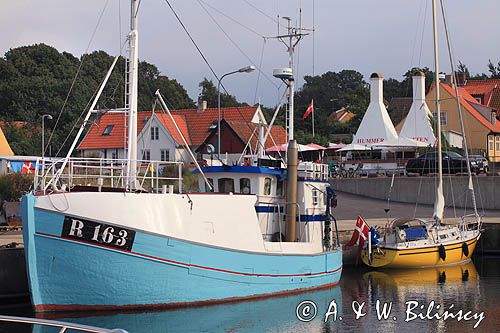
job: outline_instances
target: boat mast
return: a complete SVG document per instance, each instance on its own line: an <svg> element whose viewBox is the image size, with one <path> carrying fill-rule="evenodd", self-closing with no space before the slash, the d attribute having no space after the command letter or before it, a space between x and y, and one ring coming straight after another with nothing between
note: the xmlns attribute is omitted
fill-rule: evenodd
<svg viewBox="0 0 500 333"><path fill-rule="evenodd" d="M469 155L467 141L465 135L465 129L464 124L461 103L460 105L458 86L456 80L455 72L455 68L448 30L443 2L441 2L441 8L447 43L448 52L451 69L451 80L454 90L455 94L460 126L462 134L462 143L466 160L467 165L467 169L469 181L468 188L471 192L471 197L473 205L474 213L475 217L479 220L479 215L477 209L477 205L473 183L472 179L472 175Z"/></svg>
<svg viewBox="0 0 500 333"><path fill-rule="evenodd" d="M443 218L444 212L443 178L442 157L442 142L441 125L440 102L440 90L439 67L438 53L437 26L436 4L436 0L432 0L433 6L433 20L434 42L435 79L435 104L437 128L438 146L438 154L437 158L438 162L438 185L436 191L436 197L434 207L434 212L433 217L438 225L440 224Z"/></svg>
<svg viewBox="0 0 500 333"><path fill-rule="evenodd" d="M139 188L136 180L137 166L137 112L138 90L138 18L139 0L131 0L131 30L128 37L129 45L128 74L127 72L127 88L126 92L128 103L128 140L127 163L127 187L130 191Z"/></svg>
<svg viewBox="0 0 500 333"><path fill-rule="evenodd" d="M294 138L294 93L295 85L293 73L294 59L294 51L295 47L305 34L302 33L291 26L291 18L284 17L288 24L287 29L287 34L278 37L287 47L289 58L289 63L290 75L286 80L288 87L289 94L288 99L288 134L287 163L287 179L286 202L286 232L285 239L288 243L297 241L296 234L297 196L297 180L298 158L298 151L297 144Z"/></svg>

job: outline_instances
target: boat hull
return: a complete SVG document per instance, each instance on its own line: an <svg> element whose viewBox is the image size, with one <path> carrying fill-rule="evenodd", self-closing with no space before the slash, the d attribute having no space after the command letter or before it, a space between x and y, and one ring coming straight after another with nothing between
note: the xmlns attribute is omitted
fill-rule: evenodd
<svg viewBox="0 0 500 333"><path fill-rule="evenodd" d="M342 250L305 255L270 254L224 248L136 230L133 244L130 249L123 249L64 236L65 213L36 208L36 196L26 194L23 198L24 239L26 250L26 259L32 302L36 312L59 311L83 311L192 306L273 296L329 287L338 283L342 269Z"/></svg>
<svg viewBox="0 0 500 333"><path fill-rule="evenodd" d="M370 261L366 247L361 253L362 262L371 267L398 268L431 267L451 265L468 262L474 251L480 236L479 232L477 235L471 238L444 245L446 256L445 261L440 258L438 246L430 247L411 248L403 249L397 249L381 247L380 251L374 250ZM468 249L468 254L464 254L463 245L466 242Z"/></svg>

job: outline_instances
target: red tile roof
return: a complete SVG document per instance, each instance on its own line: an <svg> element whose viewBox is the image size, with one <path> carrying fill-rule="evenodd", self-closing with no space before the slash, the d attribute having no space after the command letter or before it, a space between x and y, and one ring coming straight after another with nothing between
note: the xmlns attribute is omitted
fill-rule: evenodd
<svg viewBox="0 0 500 333"><path fill-rule="evenodd" d="M199 111L195 109L175 110L170 112L173 114L181 115L185 117L187 122L190 136L191 137L192 145L198 146L202 144L211 132L209 128L212 124L217 122L218 116L218 108L208 108L203 111ZM238 121L246 123L250 123L257 109L255 106L248 106L244 107L237 107L221 108L221 119L224 119L228 121Z"/></svg>
<svg viewBox="0 0 500 333"><path fill-rule="evenodd" d="M77 149L93 149L116 148L125 148L127 135L126 130L127 116L123 113L106 113L96 118L86 135ZM151 116L152 112L150 111L138 113L138 133L141 130ZM107 126L114 126L109 134L110 135L102 135Z"/></svg>
<svg viewBox="0 0 500 333"><path fill-rule="evenodd" d="M157 117L163 125L172 136L175 141L179 144L184 144L182 139L174 124L168 114L162 112L160 113L156 113ZM188 128L185 117L180 115L172 115L180 131L189 145L191 144Z"/></svg>
<svg viewBox="0 0 500 333"><path fill-rule="evenodd" d="M257 125L253 123L244 122L240 121L230 121L225 121L235 132L238 136L245 144L251 139L251 144L250 142L252 148L257 148L258 137L258 133L256 129ZM286 137L286 132L284 128L280 126L273 126L271 129L270 134L268 138L265 143L265 149L269 148L273 146L283 144L287 142ZM267 126L264 130L267 131Z"/></svg>
<svg viewBox="0 0 500 333"><path fill-rule="evenodd" d="M484 117L475 109L468 102L477 102L472 96L462 89L459 88L459 93L460 97L459 99L460 103L464 108L468 112L482 124L490 130L494 132L500 133L500 122L497 121L494 125ZM441 86L453 97L455 98L456 96L454 89L448 84L441 82Z"/></svg>
<svg viewBox="0 0 500 333"><path fill-rule="evenodd" d="M125 148L127 135L126 130L126 115L122 113L106 113L96 119L77 149ZM203 143L210 133L209 127L213 124L217 122L218 114L218 108L209 108L199 112L197 109L171 110L173 116L181 131L189 144L197 146ZM248 123L251 121L256 111L256 107L252 106L245 107L233 107L221 109L221 118L230 121L238 121ZM162 112L156 112L157 116L172 136L179 143L183 143L168 115ZM138 134L142 129L152 115L152 111L140 111L138 114ZM110 135L101 135L108 125L114 125Z"/></svg>
<svg viewBox="0 0 500 333"><path fill-rule="evenodd" d="M484 105L491 107L497 110L500 110L500 79L493 79L477 80L473 79L467 81L463 88L467 90L470 94L478 97L482 97L484 99L482 101Z"/></svg>

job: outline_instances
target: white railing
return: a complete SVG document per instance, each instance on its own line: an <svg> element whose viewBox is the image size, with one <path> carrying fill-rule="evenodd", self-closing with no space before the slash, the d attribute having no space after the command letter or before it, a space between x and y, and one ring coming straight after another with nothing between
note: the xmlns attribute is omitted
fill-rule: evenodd
<svg viewBox="0 0 500 333"><path fill-rule="evenodd" d="M327 181L329 173L329 168L327 164L323 164L311 162L300 162L298 166L298 176L306 180L320 180Z"/></svg>
<svg viewBox="0 0 500 333"><path fill-rule="evenodd" d="M116 188L127 189L127 184L130 183L127 173L127 159L121 159L89 158L69 158L66 164L64 164L65 159L56 160L38 159L35 166L35 174L34 187L35 191L41 191L44 193L55 189L63 191L70 191L77 186L92 186L97 187L99 191L105 188ZM153 192L165 192L167 187L170 187L170 192L176 184L178 193L182 193L183 169L183 162L177 162L141 160L137 160L137 175L136 180L141 189ZM64 166L63 170L60 169Z"/></svg>
<svg viewBox="0 0 500 333"><path fill-rule="evenodd" d="M0 321L15 323L20 323L51 327L55 327L59 329L58 333L64 333L68 330L80 332L103 333L127 333L127 331L120 329L107 329L101 328L85 325L70 323L60 321L31 318L20 317L12 316L4 316L0 316Z"/></svg>

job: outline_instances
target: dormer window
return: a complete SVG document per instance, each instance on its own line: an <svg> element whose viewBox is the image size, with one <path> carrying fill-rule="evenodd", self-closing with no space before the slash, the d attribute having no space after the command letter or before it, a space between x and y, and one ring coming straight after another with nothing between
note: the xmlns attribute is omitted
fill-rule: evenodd
<svg viewBox="0 0 500 333"><path fill-rule="evenodd" d="M111 132L114 127L114 125L107 125L102 133L103 136L109 136Z"/></svg>
<svg viewBox="0 0 500 333"><path fill-rule="evenodd" d="M208 130L210 131L213 130L217 128L217 124L218 123L214 122L209 126Z"/></svg>

